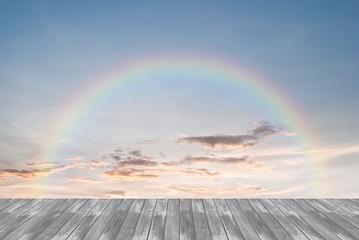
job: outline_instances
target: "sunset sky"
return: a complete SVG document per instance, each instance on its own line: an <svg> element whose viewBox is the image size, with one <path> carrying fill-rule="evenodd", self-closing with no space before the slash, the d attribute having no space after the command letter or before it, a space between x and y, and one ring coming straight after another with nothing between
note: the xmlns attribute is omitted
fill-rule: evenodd
<svg viewBox="0 0 359 240"><path fill-rule="evenodd" d="M359 93L359 28L359 1L351 1L99 1L2 1L0 11L0 197L174 197L178 198L213 197L257 198L280 197L359 197Z"/></svg>

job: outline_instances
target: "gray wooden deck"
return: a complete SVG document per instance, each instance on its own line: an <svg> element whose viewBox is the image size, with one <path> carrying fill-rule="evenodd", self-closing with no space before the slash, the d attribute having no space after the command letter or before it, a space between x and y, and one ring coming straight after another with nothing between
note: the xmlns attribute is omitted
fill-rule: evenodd
<svg viewBox="0 0 359 240"><path fill-rule="evenodd" d="M359 239L359 199L353 199L274 199L237 199L141 199L32 199L0 199L0 239L38 239L42 240L51 239L146 239L247 239L253 240L259 239Z"/></svg>

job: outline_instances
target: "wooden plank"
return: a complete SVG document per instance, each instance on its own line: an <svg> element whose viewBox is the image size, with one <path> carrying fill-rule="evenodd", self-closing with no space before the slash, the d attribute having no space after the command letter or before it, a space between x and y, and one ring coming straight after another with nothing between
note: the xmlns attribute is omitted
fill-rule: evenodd
<svg viewBox="0 0 359 240"><path fill-rule="evenodd" d="M8 199L0 199L0 206L6 202L10 200Z"/></svg>
<svg viewBox="0 0 359 240"><path fill-rule="evenodd" d="M311 205L305 200L301 200L293 200L313 216L316 218L324 225L334 233L342 239L355 239L355 237L353 236L341 227L335 222L333 221L315 208Z"/></svg>
<svg viewBox="0 0 359 240"><path fill-rule="evenodd" d="M191 201L190 199L180 199L180 207L179 211L180 215L180 239L183 240L191 239L195 239L195 232L193 219Z"/></svg>
<svg viewBox="0 0 359 240"><path fill-rule="evenodd" d="M148 238L148 240L160 240L164 239L164 233L165 229L166 217L168 201L167 199L158 199L157 202L153 216L152 222L149 233Z"/></svg>
<svg viewBox="0 0 359 240"><path fill-rule="evenodd" d="M203 201L206 214L208 221L209 226L211 233L212 238L221 240L224 239L228 239L223 225L220 218L215 204L213 199L204 199Z"/></svg>
<svg viewBox="0 0 359 240"><path fill-rule="evenodd" d="M294 201L290 199L284 199L286 200L282 200L285 204L296 212L303 219L321 235L326 239L337 239L335 240L341 239L331 231L318 220L311 214L304 209Z"/></svg>
<svg viewBox="0 0 359 240"><path fill-rule="evenodd" d="M74 199L67 199L66 201L57 207L57 208L50 212L43 218L32 228L25 233L20 239L22 240L26 239L30 240L37 239L37 236L41 233L54 221L77 201Z"/></svg>
<svg viewBox="0 0 359 240"><path fill-rule="evenodd" d="M37 207L35 211L28 211L29 215L26 216L18 222L19 221L15 221L15 223L8 226L14 227L12 232L10 233L5 233L3 240L9 240L18 239L31 229L38 223L54 210L59 206L65 202L65 201L66 200L63 199L59 200L55 200L50 202L43 202L49 204L43 208L39 209ZM7 231L12 228L5 228L1 230L6 230L3 232L9 232ZM2 233L0 233L1 237ZM26 219L25 221L23 220Z"/></svg>
<svg viewBox="0 0 359 240"><path fill-rule="evenodd" d="M120 199L112 199L105 209L97 219L85 236L84 239L94 240L98 240L104 230L109 222L110 222L116 210L119 206L122 200Z"/></svg>
<svg viewBox="0 0 359 240"><path fill-rule="evenodd" d="M242 209L239 205L237 201L233 199L227 199L226 201L232 213L233 217L234 217L241 232L245 239L257 240L261 240L260 239L258 235L253 227Z"/></svg>
<svg viewBox="0 0 359 240"><path fill-rule="evenodd" d="M280 200L273 200L265 199L259 200L209 199L203 200L197 199L193 200L185 199L136 200L126 199L122 200L72 199L64 200L38 199L34 200L24 199L0 199L0 206L7 205L0 210L0 239L39 239L43 240L56 239L149 239L223 239L285 239L287 235L300 240L314 239L318 240L329 239L357 239L359 235L359 206L356 199Z"/></svg>
<svg viewBox="0 0 359 240"><path fill-rule="evenodd" d="M266 208L275 218L286 230L290 236L294 239L302 240L306 240L310 239L294 224L296 223L293 222L271 201L267 199L262 199L261 202ZM314 238L310 238L311 239L319 239L314 236ZM318 238L321 239L323 238Z"/></svg>
<svg viewBox="0 0 359 240"><path fill-rule="evenodd" d="M345 200L352 202L358 206L359 208L359 198L350 198Z"/></svg>
<svg viewBox="0 0 359 240"><path fill-rule="evenodd" d="M282 213L294 223L295 223L298 228L310 239L321 240L325 240L325 238L321 235L309 224L301 217L305 217L306 216L301 216L295 211L286 204L286 203L279 199L275 199L277 200L268 200L268 201L273 203Z"/></svg>
<svg viewBox="0 0 359 240"><path fill-rule="evenodd" d="M180 231L179 229L180 223L179 205L180 207L179 200L180 199L169 199L168 206L166 221L164 239L167 240L178 240L180 237Z"/></svg>
<svg viewBox="0 0 359 240"><path fill-rule="evenodd" d="M194 223L195 231L196 235L196 239L211 239L211 235L205 210L204 208L203 201L200 199L193 199L192 202L192 207Z"/></svg>
<svg viewBox="0 0 359 240"><path fill-rule="evenodd" d="M16 202L20 201L22 199L11 199L7 201L0 205L0 214L4 211L2 210L7 210L5 209L11 206L11 205L16 204Z"/></svg>
<svg viewBox="0 0 359 240"><path fill-rule="evenodd" d="M329 201L333 203L342 208L348 209L350 213L354 215L355 216L359 217L359 211L355 209L355 206L353 209L353 204L348 203L344 202L339 199L330 199Z"/></svg>
<svg viewBox="0 0 359 240"><path fill-rule="evenodd" d="M275 237L264 221L263 221L253 207L248 200L241 199L243 200L237 200L240 206L243 210L254 228L261 239L276 239Z"/></svg>
<svg viewBox="0 0 359 240"><path fill-rule="evenodd" d="M338 215L331 210L327 208L321 204L317 201L308 199L309 200L306 200L310 205L319 211L325 216L329 219L330 219L345 230L345 231L349 233L353 236L359 236L359 229L358 229L352 224L346 220L342 217Z"/></svg>
<svg viewBox="0 0 359 240"><path fill-rule="evenodd" d="M37 239L46 240L50 239L69 221L88 200L86 199L78 199L74 204L63 212L63 214L54 220L42 233L37 236Z"/></svg>
<svg viewBox="0 0 359 240"><path fill-rule="evenodd" d="M118 234L116 239L120 240L124 240L131 239L133 233L135 229L145 201L144 199L136 199L129 210L121 228Z"/></svg>
<svg viewBox="0 0 359 240"><path fill-rule="evenodd" d="M83 220L76 228L67 239L68 240L83 239L84 237L95 222L107 206L111 200L107 199L101 199L94 207L86 216Z"/></svg>
<svg viewBox="0 0 359 240"><path fill-rule="evenodd" d="M268 210L260 201L255 199L252 199L248 201L251 203L255 210L263 221L265 222L277 239L290 240L294 239L288 234L288 233L282 226L273 216Z"/></svg>
<svg viewBox="0 0 359 240"><path fill-rule="evenodd" d="M110 239L115 239L118 234L118 233L129 210L133 202L133 199L124 199L116 210L112 219L108 224L99 239L100 240Z"/></svg>
<svg viewBox="0 0 359 240"><path fill-rule="evenodd" d="M6 208L1 211L0 210L0 215L2 219L5 219L14 212L18 209L30 202L30 200L22 199L18 201L17 201L13 204L10 206Z"/></svg>
<svg viewBox="0 0 359 240"><path fill-rule="evenodd" d="M11 232L16 231L16 229L27 221L35 215L42 209L49 205L50 203L54 201L55 200L44 200L37 204L31 208L28 209L28 210L21 213L12 218L10 218L2 219L6 221L2 225L0 232L0 239L10 234Z"/></svg>
<svg viewBox="0 0 359 240"><path fill-rule="evenodd" d="M350 200L358 204L359 206L359 198L351 198Z"/></svg>
<svg viewBox="0 0 359 240"><path fill-rule="evenodd" d="M8 225L9 223L10 225L13 221L21 219L22 215L23 217L27 211L33 208L43 200L40 199L35 199L37 200L32 200L27 204L26 204L19 208L15 211L6 217L2 218L0 221L0 229L1 229Z"/></svg>
<svg viewBox="0 0 359 240"><path fill-rule="evenodd" d="M83 207L81 207L75 215L66 223L59 230L51 239L54 240L67 239L67 238L78 226L86 217L98 203L100 201L96 199L91 199L86 202Z"/></svg>
<svg viewBox="0 0 359 240"><path fill-rule="evenodd" d="M350 200L346 199L338 199L338 201L348 206L354 210L355 210L355 213L359 213L359 204L358 206L354 200L354 202Z"/></svg>
<svg viewBox="0 0 359 240"><path fill-rule="evenodd" d="M228 206L224 200L225 199L216 199L215 202L220 217L223 225L226 231L227 236L229 240L236 239L244 239L243 235L241 233L240 229L239 229L235 220Z"/></svg>
<svg viewBox="0 0 359 240"><path fill-rule="evenodd" d="M145 202L144 206L142 211L132 238L132 239L145 240L148 238L148 235L151 225L153 213L157 202L155 199L147 199Z"/></svg>
<svg viewBox="0 0 359 240"><path fill-rule="evenodd" d="M340 204L338 205L334 203L330 200L325 199L321 199L320 202L322 204L333 211L340 215L348 221L350 222L358 228L359 228L359 220L358 216L353 213L351 209L343 204Z"/></svg>

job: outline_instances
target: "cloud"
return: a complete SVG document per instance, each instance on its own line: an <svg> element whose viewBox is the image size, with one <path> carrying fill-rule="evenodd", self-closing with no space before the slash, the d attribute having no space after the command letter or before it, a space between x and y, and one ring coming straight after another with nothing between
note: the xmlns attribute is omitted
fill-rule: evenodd
<svg viewBox="0 0 359 240"><path fill-rule="evenodd" d="M19 169L0 169L0 179L3 180L14 177L31 178L35 178L40 177L47 176L53 173L67 170L73 168L81 168L87 166L83 164L72 164L70 165L62 165L49 168L42 168L34 169L34 168L18 170Z"/></svg>
<svg viewBox="0 0 359 240"><path fill-rule="evenodd" d="M88 178L81 176L80 177L74 178L65 178L66 181L79 183L90 184L95 184L104 183L104 181Z"/></svg>
<svg viewBox="0 0 359 240"><path fill-rule="evenodd" d="M114 190L116 191L111 191L106 193L106 196L109 197L123 197L127 194L126 193L125 191L118 190Z"/></svg>
<svg viewBox="0 0 359 240"><path fill-rule="evenodd" d="M264 190L263 188L257 186L253 186L251 187L243 188L244 191L251 192L258 192Z"/></svg>
<svg viewBox="0 0 359 240"><path fill-rule="evenodd" d="M240 148L245 148L252 147L258 144L257 142L258 138L254 136L248 135L219 135L215 136L203 136L187 137L183 137L177 140L177 143L185 142L190 143L198 143L208 148L214 149L215 148L235 148L233 147Z"/></svg>
<svg viewBox="0 0 359 240"><path fill-rule="evenodd" d="M104 173L106 177L107 176L123 181L136 181L141 180L154 179L159 177L159 172L161 171L154 169L140 169L128 168L126 169L113 169Z"/></svg>
<svg viewBox="0 0 359 240"><path fill-rule="evenodd" d="M291 132L284 128L272 125L265 121L258 121L253 124L258 127L252 130L247 132L247 134L235 135L225 135L203 136L185 136L178 139L175 143L180 143L184 142L189 143L197 143L202 145L207 148L212 149L240 148L244 149L256 146L260 143L260 140L268 136L276 134L282 132L289 136Z"/></svg>
<svg viewBox="0 0 359 240"><path fill-rule="evenodd" d="M95 169L107 167L110 163L105 159L101 159L99 160L91 160L89 163L90 170L91 169Z"/></svg>
<svg viewBox="0 0 359 240"><path fill-rule="evenodd" d="M72 161L80 161L85 159L87 157L83 155L79 155L81 156L76 156L69 158L68 158L65 160Z"/></svg>
<svg viewBox="0 0 359 240"><path fill-rule="evenodd" d="M261 125L252 130L251 135L260 139L261 138L268 136L273 135L282 131L283 130L279 128L269 124L265 124Z"/></svg>
<svg viewBox="0 0 359 240"><path fill-rule="evenodd" d="M114 160L115 160L117 166L120 167L129 167L144 166L149 167L162 165L165 166L173 166L178 165L178 163L172 162L165 162L163 163L152 160L152 157L145 155L140 151L142 150L130 150L126 152L121 150L120 155L118 152L113 154L104 155L106 156L104 157L108 156Z"/></svg>
<svg viewBox="0 0 359 240"><path fill-rule="evenodd" d="M57 162L53 162L49 161L50 162L30 162L25 164L31 167L35 166L40 167L48 167L53 166L57 164Z"/></svg>
<svg viewBox="0 0 359 240"><path fill-rule="evenodd" d="M240 158L228 157L223 158L207 157L193 157L189 155L184 158L184 159L180 161L180 164L184 164L203 163L223 163L232 164L249 162L250 160L249 156L245 156Z"/></svg>
<svg viewBox="0 0 359 240"><path fill-rule="evenodd" d="M129 160L121 161L117 163L119 167L126 167L143 166L157 166L158 164L158 162L144 159L133 159Z"/></svg>
<svg viewBox="0 0 359 240"><path fill-rule="evenodd" d="M271 124L267 121L263 120L256 120L258 121L254 121L253 120L252 125L257 126L258 125L262 125Z"/></svg>
<svg viewBox="0 0 359 240"><path fill-rule="evenodd" d="M8 169L1 169L0 172L0 179L5 179L10 178L16 176L16 177L29 178L33 178L41 176L46 176L50 174L51 170L52 169L46 168L44 169L34 169L26 170Z"/></svg>
<svg viewBox="0 0 359 240"><path fill-rule="evenodd" d="M129 151L128 154L136 157L142 157L142 154L140 150L131 150L133 151Z"/></svg>
<svg viewBox="0 0 359 240"><path fill-rule="evenodd" d="M125 169L113 169L104 173L105 176L113 178L117 180L124 181L138 181L142 180L155 179L167 174L185 175L208 176L212 176L217 175L220 173L203 168L199 169L188 168L186 169L153 169L149 168L145 169L127 168Z"/></svg>
<svg viewBox="0 0 359 240"><path fill-rule="evenodd" d="M202 168L200 169L185 169L179 170L179 172L191 175L204 175L211 176L218 175L219 173L214 171L210 171L207 169Z"/></svg>
<svg viewBox="0 0 359 240"><path fill-rule="evenodd" d="M242 157L206 157L202 156L198 157L193 157L189 155L179 162L179 165L186 164L207 163L211 164L213 163L220 164L224 164L240 166L243 168L250 169L260 168L262 166L261 165L251 160L250 156L247 155Z"/></svg>
<svg viewBox="0 0 359 240"><path fill-rule="evenodd" d="M190 194L197 197L202 196L227 195L225 196L231 195L238 196L241 194L248 194L265 190L265 189L262 188L257 186L244 186L222 187L208 187L198 186L186 185L183 185L179 186L172 186L171 188L175 190Z"/></svg>

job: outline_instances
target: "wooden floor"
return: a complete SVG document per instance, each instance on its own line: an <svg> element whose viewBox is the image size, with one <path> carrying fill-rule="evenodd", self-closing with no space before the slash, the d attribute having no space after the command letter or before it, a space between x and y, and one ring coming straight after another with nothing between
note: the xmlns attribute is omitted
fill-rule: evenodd
<svg viewBox="0 0 359 240"><path fill-rule="evenodd" d="M179 199L86 199L0 199L0 239L37 239L41 240L52 239L165 239L173 240L180 239L280 239L359 239L359 199L322 199L318 200L306 199L277 199L273 200L241 199Z"/></svg>

